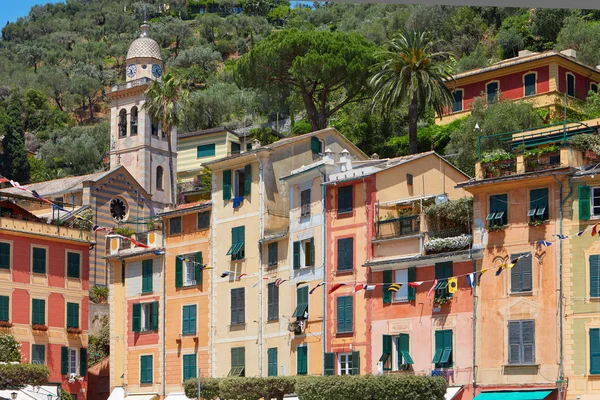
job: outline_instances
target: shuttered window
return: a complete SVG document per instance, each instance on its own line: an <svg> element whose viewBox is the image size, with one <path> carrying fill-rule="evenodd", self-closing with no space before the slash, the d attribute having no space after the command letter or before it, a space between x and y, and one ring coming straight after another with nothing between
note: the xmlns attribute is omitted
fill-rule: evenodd
<svg viewBox="0 0 600 400"><path fill-rule="evenodd" d="M392 370L392 343L393 343L391 335L382 335L382 354L380 358L379 357L379 362L383 362L383 370Z"/></svg>
<svg viewBox="0 0 600 400"><path fill-rule="evenodd" d="M81 255L78 253L67 252L67 276L70 278L80 278L81 264Z"/></svg>
<svg viewBox="0 0 600 400"><path fill-rule="evenodd" d="M87 371L87 348L80 348L79 359L80 364L79 367L79 375L83 377L86 375Z"/></svg>
<svg viewBox="0 0 600 400"><path fill-rule="evenodd" d="M579 220L589 220L591 212L590 193L591 191L589 186L580 186L578 189L578 202Z"/></svg>
<svg viewBox="0 0 600 400"><path fill-rule="evenodd" d="M67 328L79 328L79 304L75 303L69 303L68 301L67 306Z"/></svg>
<svg viewBox="0 0 600 400"><path fill-rule="evenodd" d="M232 260L240 260L244 259L245 255L245 226L236 227L232 228L232 243L226 255L230 255Z"/></svg>
<svg viewBox="0 0 600 400"><path fill-rule="evenodd" d="M244 183L243 195L248 197L251 193L251 189L252 175L251 171L252 171L251 165L249 164L244 167Z"/></svg>
<svg viewBox="0 0 600 400"><path fill-rule="evenodd" d="M45 274L46 272L47 256L46 249L42 248L34 247L32 250L32 258L33 263L32 270L34 273L38 273Z"/></svg>
<svg viewBox="0 0 600 400"><path fill-rule="evenodd" d="M9 297L7 296L0 296L0 321L5 321L5 322L9 321Z"/></svg>
<svg viewBox="0 0 600 400"><path fill-rule="evenodd" d="M335 357L335 353L325 353L324 358L324 375L335 375L335 363L336 359Z"/></svg>
<svg viewBox="0 0 600 400"><path fill-rule="evenodd" d="M524 81L524 95L527 96L531 96L536 94L536 74L534 73L530 73L525 75L523 79Z"/></svg>
<svg viewBox="0 0 600 400"><path fill-rule="evenodd" d="M196 334L197 318L197 305L187 305L182 307L182 334Z"/></svg>
<svg viewBox="0 0 600 400"><path fill-rule="evenodd" d="M321 151L321 142L316 136L312 136L314 137L311 137L311 152L314 154L319 154Z"/></svg>
<svg viewBox="0 0 600 400"><path fill-rule="evenodd" d="M215 143L211 144L201 145L197 146L197 158L201 158L215 156L216 153L215 148Z"/></svg>
<svg viewBox="0 0 600 400"><path fill-rule="evenodd" d="M32 325L45 325L45 300L37 299L32 299Z"/></svg>
<svg viewBox="0 0 600 400"><path fill-rule="evenodd" d="M530 222L537 221L544 221L549 218L548 205L548 188L543 188L541 189L536 189L530 190L530 204L529 209L527 215L529 218Z"/></svg>
<svg viewBox="0 0 600 400"><path fill-rule="evenodd" d="M397 344L398 360L399 368L406 369L410 365L414 363L412 358L410 355L410 343L409 339L410 339L408 334L399 334L397 340Z"/></svg>
<svg viewBox="0 0 600 400"><path fill-rule="evenodd" d="M45 345L42 345L32 344L31 353L31 363L34 364L39 364L44 365L45 363Z"/></svg>
<svg viewBox="0 0 600 400"><path fill-rule="evenodd" d="M491 195L489 198L489 213L486 219L490 226L502 226L507 225L508 221L508 198L507 194L500 194L498 195Z"/></svg>
<svg viewBox="0 0 600 400"><path fill-rule="evenodd" d="M231 145L231 154L240 154L241 147L240 143L234 142L232 142Z"/></svg>
<svg viewBox="0 0 600 400"><path fill-rule="evenodd" d="M301 268L301 243L300 241L296 241L294 242L293 243L293 269L296 270Z"/></svg>
<svg viewBox="0 0 600 400"><path fill-rule="evenodd" d="M240 347L236 348L231 348L231 369L228 376L245 376L245 347Z"/></svg>
<svg viewBox="0 0 600 400"><path fill-rule="evenodd" d="M10 243L2 242L0 242L0 269L10 269Z"/></svg>
<svg viewBox="0 0 600 400"><path fill-rule="evenodd" d="M337 203L338 213L352 212L353 206L353 187L351 184L350 186L338 187L338 196Z"/></svg>
<svg viewBox="0 0 600 400"><path fill-rule="evenodd" d="M360 375L360 352L358 351L353 351L352 354L352 363L351 374L354 375Z"/></svg>
<svg viewBox="0 0 600 400"><path fill-rule="evenodd" d="M182 222L181 217L174 217L169 219L169 233L170 235L174 235L181 234L182 230Z"/></svg>
<svg viewBox="0 0 600 400"><path fill-rule="evenodd" d="M135 303L133 304L132 305L132 332L140 332L141 330L141 304L139 303Z"/></svg>
<svg viewBox="0 0 600 400"><path fill-rule="evenodd" d="M241 324L245 324L245 288L238 288L234 289L231 289L231 325Z"/></svg>
<svg viewBox="0 0 600 400"><path fill-rule="evenodd" d="M337 239L337 267L338 271L352 270L354 266L353 252L354 248L354 238L345 238L343 239Z"/></svg>
<svg viewBox="0 0 600 400"><path fill-rule="evenodd" d="M498 99L499 83L497 82L491 82L486 85L487 99L488 103L493 103L497 101Z"/></svg>
<svg viewBox="0 0 600 400"><path fill-rule="evenodd" d="M149 293L153 291L153 260L142 260L142 293Z"/></svg>
<svg viewBox="0 0 600 400"><path fill-rule="evenodd" d="M590 255L589 260L590 292L590 298L596 298L600 297L600 255Z"/></svg>
<svg viewBox="0 0 600 400"><path fill-rule="evenodd" d="M389 291L389 287L392 282L393 278L393 271L391 270L385 270L387 271L383 271L383 279L382 294L382 298L383 304L388 304L392 303L393 296L393 292Z"/></svg>
<svg viewBox="0 0 600 400"><path fill-rule="evenodd" d="M591 194L591 211L593 216L596 217L600 217L600 187L596 187L592 189Z"/></svg>
<svg viewBox="0 0 600 400"><path fill-rule="evenodd" d="M408 282L414 282L417 280L416 277L416 267L411 267L409 268L408 269ZM410 287L409 285L408 290L408 299L409 301L416 300L416 287Z"/></svg>
<svg viewBox="0 0 600 400"><path fill-rule="evenodd" d="M275 321L279 319L279 288L274 282L267 285L268 291L268 321Z"/></svg>
<svg viewBox="0 0 600 400"><path fill-rule="evenodd" d="M277 348L270 348L267 350L268 360L268 376L277 376L277 368L278 370L277 357L278 353Z"/></svg>
<svg viewBox="0 0 600 400"><path fill-rule="evenodd" d="M353 332L353 296L338 296L337 299L337 333L348 333Z"/></svg>
<svg viewBox="0 0 600 400"><path fill-rule="evenodd" d="M298 346L296 349L297 356L296 365L296 369L297 375L307 375L308 371L307 353L307 346Z"/></svg>
<svg viewBox="0 0 600 400"><path fill-rule="evenodd" d="M437 298L452 297L452 293L449 293L448 286L448 278L453 277L453 261L437 263L435 265L435 277L438 281L436 288L435 295Z"/></svg>
<svg viewBox="0 0 600 400"><path fill-rule="evenodd" d="M517 321L510 321L508 324L508 364L533 364L535 361L535 339L534 320L519 320Z"/></svg>
<svg viewBox="0 0 600 400"><path fill-rule="evenodd" d="M572 74L568 73L566 74L567 88L567 95L573 97L575 97L575 76Z"/></svg>
<svg viewBox="0 0 600 400"><path fill-rule="evenodd" d="M292 316L298 318L307 318L308 314L308 298L309 290L308 286L304 286L296 289L297 292L296 308Z"/></svg>
<svg viewBox="0 0 600 400"><path fill-rule="evenodd" d="M519 259L517 263L510 269L511 279L511 292L515 293L520 292L528 292L532 290L532 257L525 257ZM524 253L518 254L511 255L510 260L513 260L519 257L529 254L530 253Z"/></svg>
<svg viewBox="0 0 600 400"><path fill-rule="evenodd" d="M153 355L145 355L140 357L140 383L145 384L152 383L153 379Z"/></svg>
<svg viewBox="0 0 600 400"><path fill-rule="evenodd" d="M464 94L463 90L456 90L452 92L453 100L453 105L452 112L457 112L462 111L463 107L463 94Z"/></svg>
<svg viewBox="0 0 600 400"><path fill-rule="evenodd" d="M600 374L600 329L594 328L589 330L589 338L590 360L590 374Z"/></svg>
<svg viewBox="0 0 600 400"><path fill-rule="evenodd" d="M196 354L188 354L183 356L183 381L190 379L197 378L197 359Z"/></svg>
<svg viewBox="0 0 600 400"><path fill-rule="evenodd" d="M197 215L197 229L200 230L208 229L210 226L210 211L207 211L203 212L199 212Z"/></svg>
<svg viewBox="0 0 600 400"><path fill-rule="evenodd" d="M301 214L300 212L301 217L305 217L310 216L311 212L311 189L305 189L307 190L303 190L300 192L300 196Z"/></svg>
<svg viewBox="0 0 600 400"><path fill-rule="evenodd" d="M273 267L278 265L278 242L273 242L268 244L268 267Z"/></svg>
<svg viewBox="0 0 600 400"><path fill-rule="evenodd" d="M435 365L435 368L447 368L452 366L453 361L453 357L452 344L453 334L452 330L440 330L435 332L435 351L434 356L432 361Z"/></svg>
<svg viewBox="0 0 600 400"><path fill-rule="evenodd" d="M230 170L224 170L222 176L222 186L223 200L229 200L231 199L232 189L232 171Z"/></svg>

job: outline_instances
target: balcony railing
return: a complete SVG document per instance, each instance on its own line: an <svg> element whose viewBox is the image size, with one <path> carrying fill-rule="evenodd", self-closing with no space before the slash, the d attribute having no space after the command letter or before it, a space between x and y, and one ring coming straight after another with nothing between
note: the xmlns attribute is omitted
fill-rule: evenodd
<svg viewBox="0 0 600 400"><path fill-rule="evenodd" d="M116 92L121 90L128 89L148 84L152 81L150 80L152 79L145 77L137 79L131 81L119 83L112 86L111 90L113 91L111 92Z"/></svg>
<svg viewBox="0 0 600 400"><path fill-rule="evenodd" d="M413 215L409 216L405 216L391 219L381 220L376 222L376 239L385 239L394 238L419 234L420 230L420 215Z"/></svg>

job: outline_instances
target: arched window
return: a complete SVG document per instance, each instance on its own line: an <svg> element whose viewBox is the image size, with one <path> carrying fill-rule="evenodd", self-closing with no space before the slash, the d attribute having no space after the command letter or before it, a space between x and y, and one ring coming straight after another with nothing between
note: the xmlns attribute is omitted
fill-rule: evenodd
<svg viewBox="0 0 600 400"><path fill-rule="evenodd" d="M119 132L119 137L126 137L127 135L127 117L126 110L122 109L119 114L119 122L118 126Z"/></svg>
<svg viewBox="0 0 600 400"><path fill-rule="evenodd" d="M488 83L487 82L486 88L487 98L487 102L489 103L493 103L497 101L498 100L499 82L497 81L493 81Z"/></svg>
<svg viewBox="0 0 600 400"><path fill-rule="evenodd" d="M163 190L163 179L164 175L162 166L158 166L156 170L156 189L159 190Z"/></svg>
<svg viewBox="0 0 600 400"><path fill-rule="evenodd" d="M137 107L132 107L130 114L130 135L137 135L138 131L138 112Z"/></svg>

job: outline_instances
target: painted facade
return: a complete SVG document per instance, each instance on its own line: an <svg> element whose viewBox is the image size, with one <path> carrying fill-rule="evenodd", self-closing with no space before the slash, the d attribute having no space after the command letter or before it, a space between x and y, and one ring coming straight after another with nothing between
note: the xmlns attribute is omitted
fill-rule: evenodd
<svg viewBox="0 0 600 400"><path fill-rule="evenodd" d="M48 224L15 204L19 199L8 196L0 208L0 331L11 334L21 343L22 362L45 364L50 370L49 383L59 385L75 399L87 399L87 373L88 307L90 236L86 231Z"/></svg>

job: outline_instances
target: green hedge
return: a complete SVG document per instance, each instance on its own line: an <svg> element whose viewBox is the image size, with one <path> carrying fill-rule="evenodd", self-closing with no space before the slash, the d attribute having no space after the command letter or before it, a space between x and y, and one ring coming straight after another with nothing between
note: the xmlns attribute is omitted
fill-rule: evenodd
<svg viewBox="0 0 600 400"><path fill-rule="evenodd" d="M46 384L50 371L45 365L31 364L0 364L0 390L23 387L27 385L38 386Z"/></svg>
<svg viewBox="0 0 600 400"><path fill-rule="evenodd" d="M223 399L236 400L282 399L285 394L296 393L300 400L345 400L350 399L375 400L443 400L446 392L446 383L443 378L437 377L403 375L399 376L389 375L379 376L367 375L365 376L285 377L276 377L260 378L256 377L244 378L202 378L202 399L209 400ZM185 393L188 398L197 398L197 380L193 379L184 383Z"/></svg>

